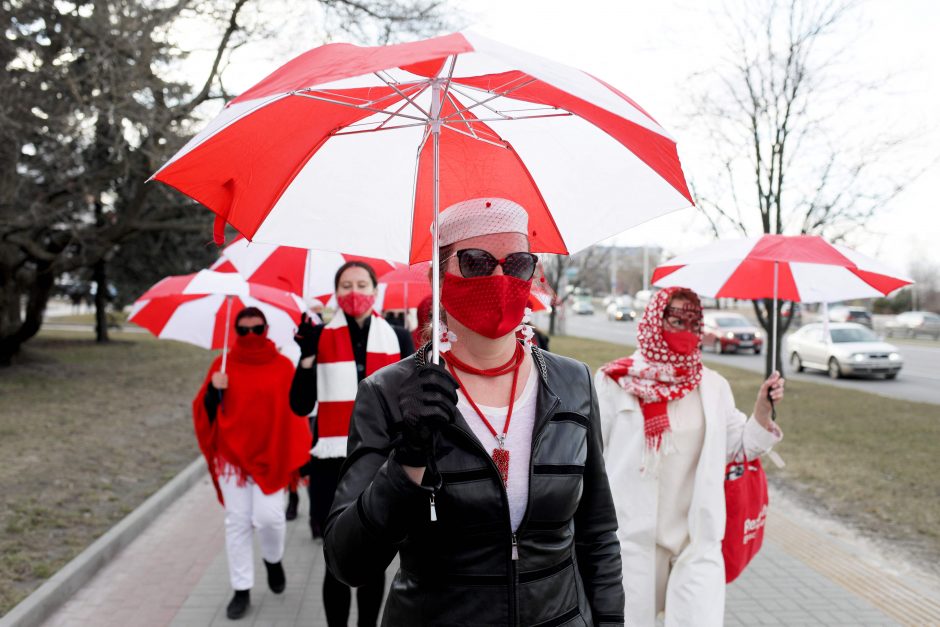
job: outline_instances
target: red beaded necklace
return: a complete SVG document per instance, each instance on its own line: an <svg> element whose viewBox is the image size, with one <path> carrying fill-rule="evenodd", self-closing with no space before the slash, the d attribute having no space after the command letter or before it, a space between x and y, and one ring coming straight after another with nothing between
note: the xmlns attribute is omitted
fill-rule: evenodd
<svg viewBox="0 0 940 627"><path fill-rule="evenodd" d="M525 354L521 344L517 344L513 357L504 364L495 368L485 369L479 369L469 365L449 353L446 360L447 365L462 390L468 402L497 441L498 447L493 449L492 456L504 484L508 484L509 458L509 451L505 449L505 443L512 415L520 366L524 360ZM457 368L467 373L487 377L497 377L512 372L513 376L506 418L502 434L498 433L472 398L457 374Z"/></svg>

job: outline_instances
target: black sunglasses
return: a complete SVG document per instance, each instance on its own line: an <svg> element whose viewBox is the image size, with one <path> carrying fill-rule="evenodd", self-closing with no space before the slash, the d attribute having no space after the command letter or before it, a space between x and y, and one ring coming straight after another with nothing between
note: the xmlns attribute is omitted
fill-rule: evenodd
<svg viewBox="0 0 940 627"><path fill-rule="evenodd" d="M503 274L527 281L533 277L538 261L536 255L528 252L517 252L511 253L502 259L498 259L486 250L471 248L458 250L455 254L458 259L458 263L462 276L468 278L489 276L494 272L497 266L502 266Z"/></svg>
<svg viewBox="0 0 940 627"><path fill-rule="evenodd" d="M261 324L252 326L247 326L235 325L236 333L240 336L246 336L249 332L253 332L255 334L259 336L263 334L266 328L266 324Z"/></svg>

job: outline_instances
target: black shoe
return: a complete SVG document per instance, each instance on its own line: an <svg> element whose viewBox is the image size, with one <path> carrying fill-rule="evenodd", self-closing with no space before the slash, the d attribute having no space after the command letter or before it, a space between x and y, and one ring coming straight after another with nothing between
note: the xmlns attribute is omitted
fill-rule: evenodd
<svg viewBox="0 0 940 627"><path fill-rule="evenodd" d="M311 531L312 539L316 540L323 537L322 531L317 523L312 517L309 522L310 527Z"/></svg>
<svg viewBox="0 0 940 627"><path fill-rule="evenodd" d="M285 516L287 521L291 521L297 518L297 513L299 501L299 495L295 492L289 492L289 500L286 511Z"/></svg>
<svg viewBox="0 0 940 627"><path fill-rule="evenodd" d="M286 586L286 576L281 562L273 563L273 564L263 560L267 571L269 589L276 594L279 594L283 592Z"/></svg>
<svg viewBox="0 0 940 627"><path fill-rule="evenodd" d="M241 618L246 614L250 604L250 590L236 590L232 599L227 607L226 612L227 617L231 620L236 620Z"/></svg>

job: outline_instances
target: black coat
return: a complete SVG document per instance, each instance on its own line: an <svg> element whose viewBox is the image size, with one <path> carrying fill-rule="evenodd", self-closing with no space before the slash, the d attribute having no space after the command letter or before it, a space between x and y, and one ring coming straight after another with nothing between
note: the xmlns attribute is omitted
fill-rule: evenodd
<svg viewBox="0 0 940 627"><path fill-rule="evenodd" d="M360 585L400 554L401 567L392 583L382 624L397 626L440 625L510 625L543 626L623 625L624 600L616 516L602 457L599 414L589 368L578 361L532 350L540 376L531 460L529 503L518 533L512 534L506 491L491 458L462 417L442 432L439 442L438 476L419 487L408 478L390 451L389 425L400 419L398 393L402 383L425 358L425 348L412 357L381 370L360 383L350 431L348 455L325 533L326 558L331 571L348 585ZM432 494L438 521L430 521Z"/></svg>

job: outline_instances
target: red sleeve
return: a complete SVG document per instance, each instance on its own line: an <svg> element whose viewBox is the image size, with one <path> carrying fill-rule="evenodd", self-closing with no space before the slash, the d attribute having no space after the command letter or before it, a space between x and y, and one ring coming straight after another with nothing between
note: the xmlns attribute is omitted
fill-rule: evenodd
<svg viewBox="0 0 940 627"><path fill-rule="evenodd" d="M221 356L213 362L203 383L192 404L194 429L199 447L205 458L216 490L219 502L224 505L223 497L218 482L215 465L216 449L215 440L218 421L210 422L208 413L205 407L204 398L213 373L221 369Z"/></svg>

